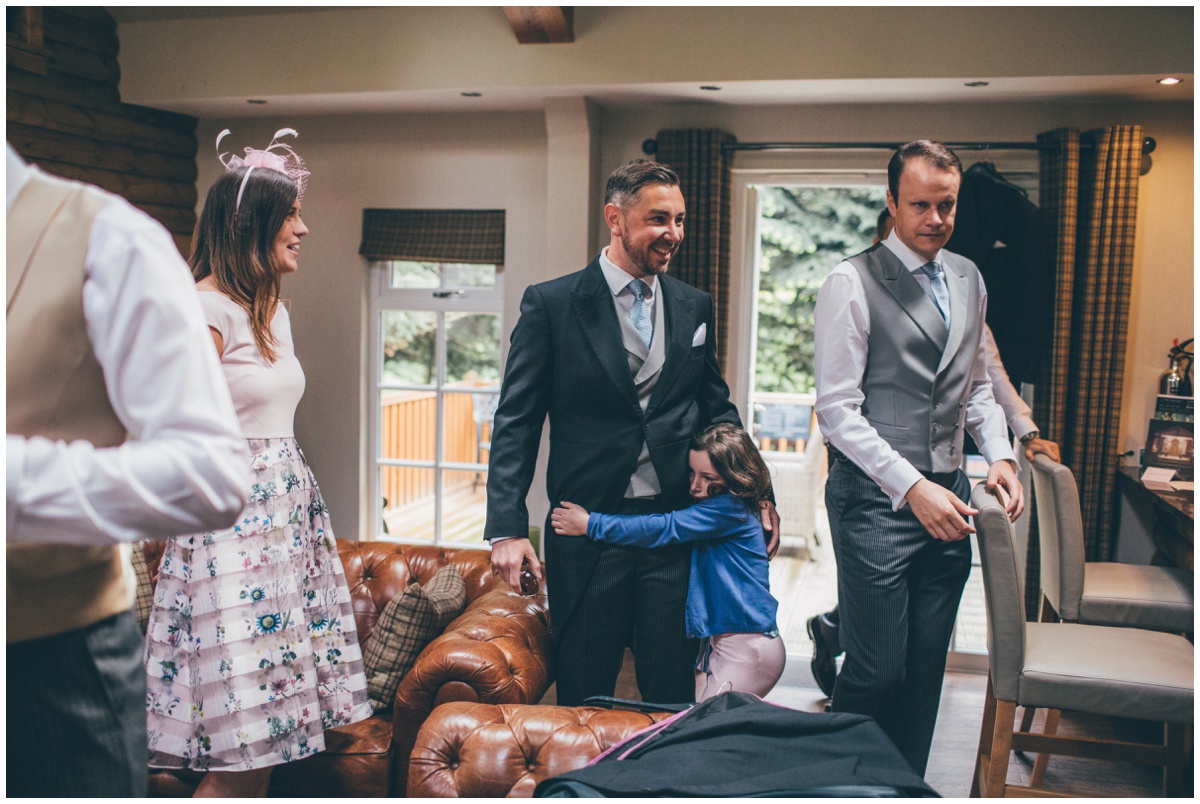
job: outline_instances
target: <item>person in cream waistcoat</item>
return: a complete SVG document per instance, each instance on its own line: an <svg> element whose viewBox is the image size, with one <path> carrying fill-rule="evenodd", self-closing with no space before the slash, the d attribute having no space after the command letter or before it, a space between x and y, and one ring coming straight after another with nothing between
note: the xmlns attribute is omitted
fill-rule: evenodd
<svg viewBox="0 0 1200 804"><path fill-rule="evenodd" d="M207 331L190 274L166 230L122 199L87 185L50 176L24 163L9 144L6 149L7 257L6 357L7 683L7 793L11 796L146 796L147 743L142 637L133 614L119 544L232 524L245 502L247 452L217 359L204 344Z"/></svg>

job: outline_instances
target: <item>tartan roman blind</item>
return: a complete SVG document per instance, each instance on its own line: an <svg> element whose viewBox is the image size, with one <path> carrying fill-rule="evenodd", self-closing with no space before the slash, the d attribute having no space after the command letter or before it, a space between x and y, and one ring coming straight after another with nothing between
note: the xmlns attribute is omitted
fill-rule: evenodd
<svg viewBox="0 0 1200 804"><path fill-rule="evenodd" d="M370 260L403 260L504 265L505 210L385 209L365 209L363 214L362 237L359 253Z"/></svg>

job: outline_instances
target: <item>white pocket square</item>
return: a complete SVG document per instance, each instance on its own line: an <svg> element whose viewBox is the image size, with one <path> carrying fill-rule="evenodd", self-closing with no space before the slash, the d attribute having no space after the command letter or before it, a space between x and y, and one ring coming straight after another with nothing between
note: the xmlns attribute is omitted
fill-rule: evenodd
<svg viewBox="0 0 1200 804"><path fill-rule="evenodd" d="M692 340L692 347L695 347L704 345L706 341L707 328L706 323L701 323L694 333Z"/></svg>

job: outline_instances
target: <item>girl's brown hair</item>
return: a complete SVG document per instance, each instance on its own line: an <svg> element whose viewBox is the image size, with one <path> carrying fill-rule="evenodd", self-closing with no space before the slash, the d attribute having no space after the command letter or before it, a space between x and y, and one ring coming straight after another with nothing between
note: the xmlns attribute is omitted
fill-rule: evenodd
<svg viewBox="0 0 1200 804"><path fill-rule="evenodd" d="M286 175L274 170L255 168L246 182L239 207L237 199L247 169L243 167L225 173L210 189L198 221L189 264L196 281L212 276L218 290L247 311L254 339L261 354L271 363L277 359L277 340L270 329L279 300L281 269L274 258L274 241L298 198L298 186Z"/></svg>
<svg viewBox="0 0 1200 804"><path fill-rule="evenodd" d="M749 506L757 509L759 503L769 498L772 484L769 471L757 448L745 430L733 424L722 423L713 425L696 435L692 441L690 449L705 452L709 457L714 468L725 486L724 491L742 499Z"/></svg>

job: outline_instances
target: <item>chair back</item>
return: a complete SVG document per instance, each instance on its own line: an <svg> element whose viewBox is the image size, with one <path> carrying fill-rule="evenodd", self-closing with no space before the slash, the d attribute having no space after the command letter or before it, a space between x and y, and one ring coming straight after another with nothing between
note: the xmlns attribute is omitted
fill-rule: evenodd
<svg viewBox="0 0 1200 804"><path fill-rule="evenodd" d="M1061 619L1078 622L1083 591L1085 555L1083 540L1083 525L1077 486L1069 468L1043 455L1035 455L1032 465L1034 489L1038 523L1040 556L1040 582L1043 593Z"/></svg>
<svg viewBox="0 0 1200 804"><path fill-rule="evenodd" d="M989 669L996 698L1008 701L1016 701L1019 677L1024 663L1025 627L1023 580L1018 571L1019 564L1015 548L1015 532L1006 512L995 496L988 492L984 483L978 483L972 491L971 504L980 512L975 518L983 576L988 623Z"/></svg>

